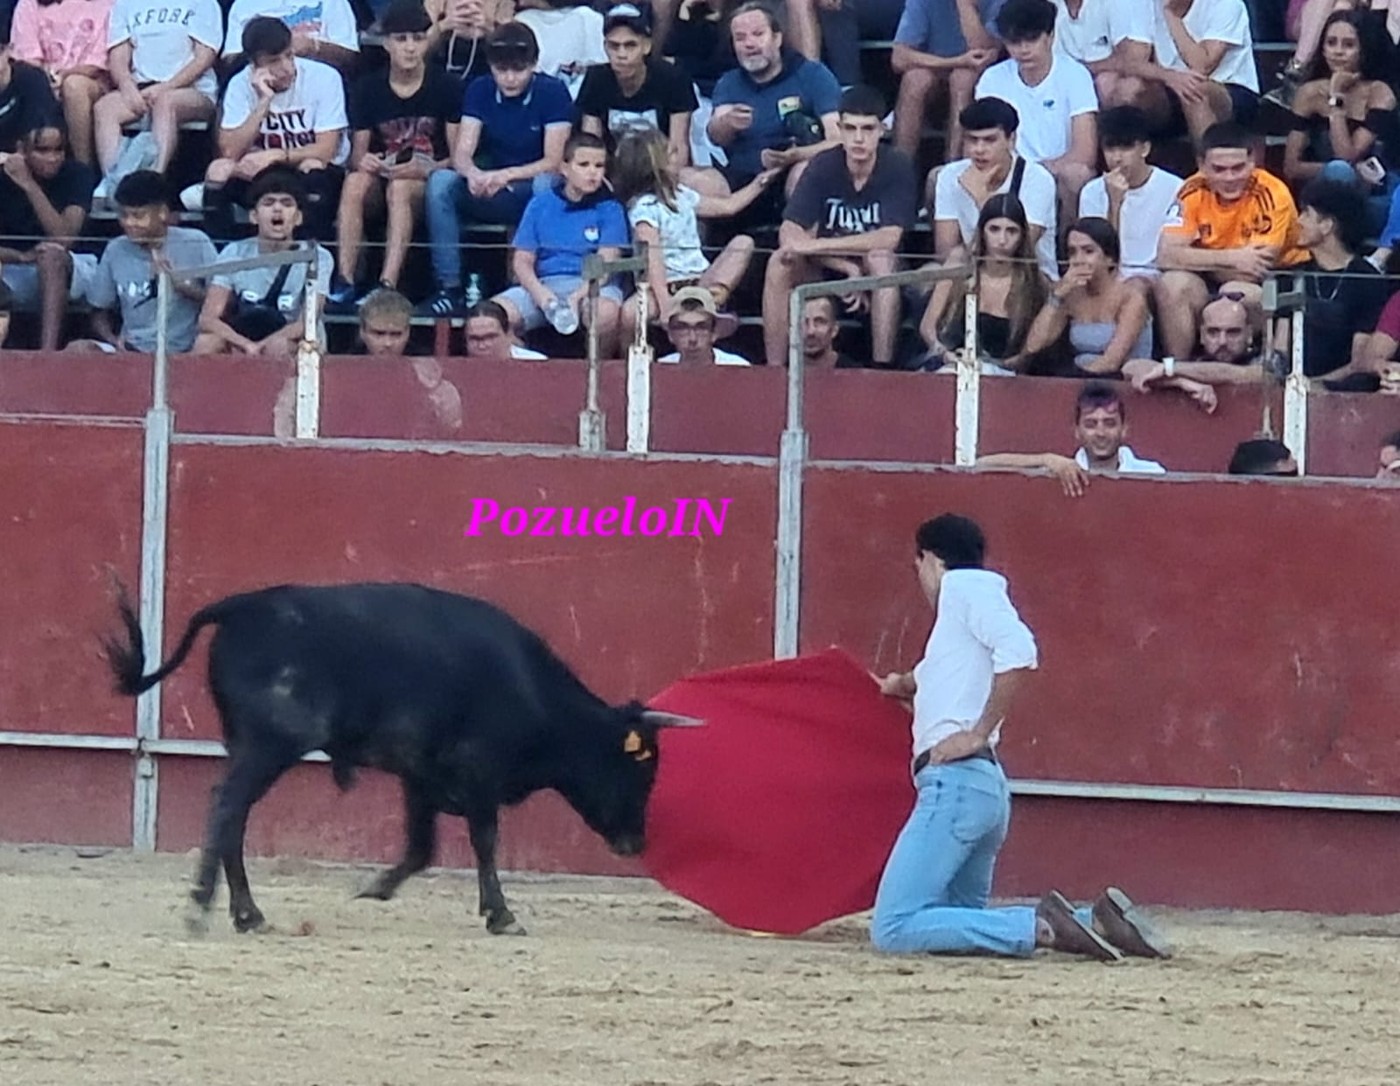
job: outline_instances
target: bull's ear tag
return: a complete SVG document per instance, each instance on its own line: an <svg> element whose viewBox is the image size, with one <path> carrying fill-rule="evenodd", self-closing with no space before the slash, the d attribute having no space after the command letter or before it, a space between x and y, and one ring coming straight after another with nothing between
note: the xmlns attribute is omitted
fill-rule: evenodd
<svg viewBox="0 0 1400 1086"><path fill-rule="evenodd" d="M642 738L637 731L632 730L627 733L624 743L624 752L633 754L636 761L642 761L652 758L652 751L645 749Z"/></svg>

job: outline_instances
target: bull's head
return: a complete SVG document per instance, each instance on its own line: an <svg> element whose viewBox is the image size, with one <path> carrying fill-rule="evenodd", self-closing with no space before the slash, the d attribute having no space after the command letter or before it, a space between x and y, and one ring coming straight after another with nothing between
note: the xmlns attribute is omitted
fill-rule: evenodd
<svg viewBox="0 0 1400 1086"><path fill-rule="evenodd" d="M645 846L645 813L659 763L658 735L662 728L703 726L704 721L692 717L643 707L639 702L612 709L614 725L604 729L606 748L596 751L587 780L577 782L576 793L570 800L590 827L600 834L617 855L632 856L640 854Z"/></svg>

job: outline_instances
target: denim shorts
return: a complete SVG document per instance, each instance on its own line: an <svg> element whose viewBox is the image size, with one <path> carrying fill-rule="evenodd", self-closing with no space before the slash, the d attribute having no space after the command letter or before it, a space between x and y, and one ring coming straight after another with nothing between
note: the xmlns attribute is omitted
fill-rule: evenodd
<svg viewBox="0 0 1400 1086"><path fill-rule="evenodd" d="M521 314L523 331L531 331L545 326L547 321L544 313L527 290L521 286L514 286L496 296L496 301L507 301ZM564 299L583 286L585 280L581 276L562 275L541 278L541 282L545 289ZM624 300L622 290L608 283L600 288L600 298L613 301L620 306ZM580 303L580 313L586 312L586 296Z"/></svg>

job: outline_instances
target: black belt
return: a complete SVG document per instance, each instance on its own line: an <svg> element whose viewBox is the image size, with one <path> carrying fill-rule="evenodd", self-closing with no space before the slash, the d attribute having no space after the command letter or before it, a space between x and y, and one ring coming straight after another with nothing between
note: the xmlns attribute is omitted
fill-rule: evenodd
<svg viewBox="0 0 1400 1086"><path fill-rule="evenodd" d="M979 759L989 761L995 764L999 764L995 752L989 747L984 747L974 753L959 759L955 759L950 762L939 764L953 764L960 761ZM913 763L912 773L916 775L930 763L930 751L926 750L917 756Z"/></svg>

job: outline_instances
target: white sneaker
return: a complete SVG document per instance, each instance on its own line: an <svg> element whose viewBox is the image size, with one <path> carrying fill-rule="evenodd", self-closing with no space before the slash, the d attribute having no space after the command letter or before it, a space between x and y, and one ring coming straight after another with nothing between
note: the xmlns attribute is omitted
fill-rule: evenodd
<svg viewBox="0 0 1400 1086"><path fill-rule="evenodd" d="M186 187L180 194L180 202L187 211L197 212L203 210L204 182L199 182Z"/></svg>

